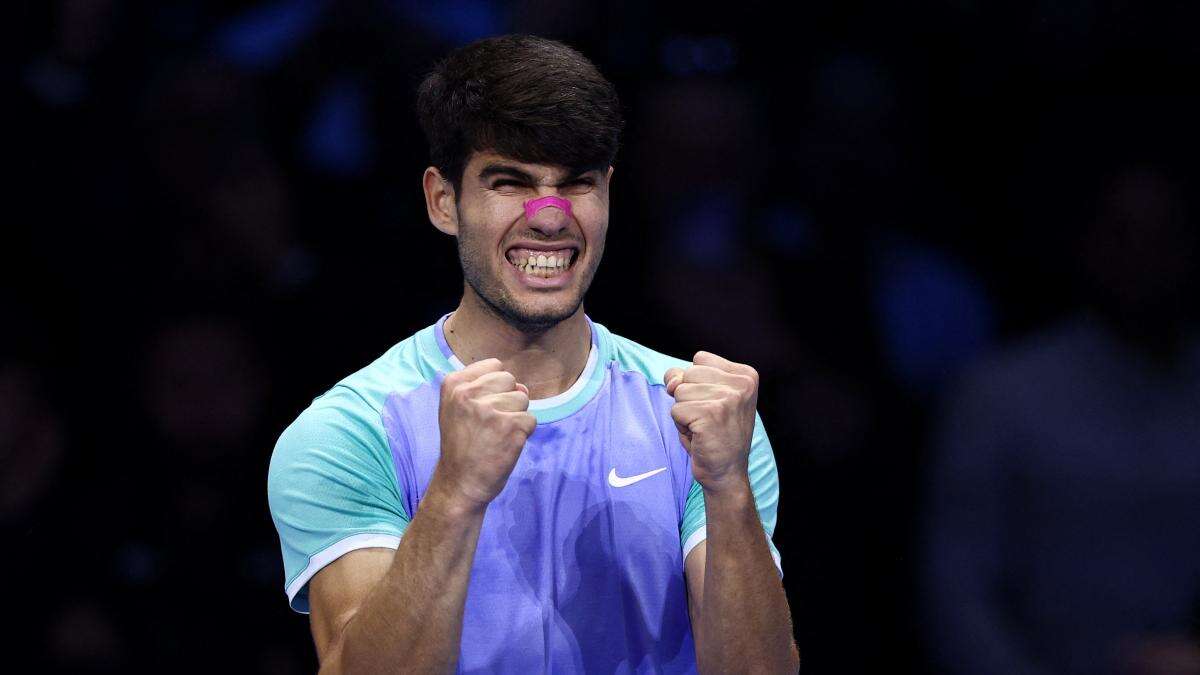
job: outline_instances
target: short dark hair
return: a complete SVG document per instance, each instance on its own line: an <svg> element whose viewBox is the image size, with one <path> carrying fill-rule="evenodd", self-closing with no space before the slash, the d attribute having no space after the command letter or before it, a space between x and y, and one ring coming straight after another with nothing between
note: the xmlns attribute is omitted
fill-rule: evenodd
<svg viewBox="0 0 1200 675"><path fill-rule="evenodd" d="M563 166L576 173L610 166L616 157L623 121L615 88L584 55L563 43L530 35L508 35L484 39L457 49L436 65L418 88L417 105L419 120L429 145L432 164L459 190L466 163L473 152L490 151L524 162Z"/></svg>

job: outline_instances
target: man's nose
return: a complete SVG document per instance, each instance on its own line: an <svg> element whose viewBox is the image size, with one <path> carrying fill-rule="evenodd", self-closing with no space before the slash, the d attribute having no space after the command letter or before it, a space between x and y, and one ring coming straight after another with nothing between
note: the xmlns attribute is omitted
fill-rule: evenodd
<svg viewBox="0 0 1200 675"><path fill-rule="evenodd" d="M555 196L547 196L526 201L524 205L527 223L531 227L545 234L554 234L565 228L570 222L572 215L571 201Z"/></svg>

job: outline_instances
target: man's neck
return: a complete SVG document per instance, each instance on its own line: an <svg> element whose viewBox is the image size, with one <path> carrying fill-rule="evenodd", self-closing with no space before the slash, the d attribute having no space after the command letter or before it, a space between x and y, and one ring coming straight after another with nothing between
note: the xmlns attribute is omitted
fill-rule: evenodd
<svg viewBox="0 0 1200 675"><path fill-rule="evenodd" d="M484 304L468 287L459 306L443 325L446 341L456 356L466 365L488 358L500 358L504 368L529 389L531 399L549 398L565 391L577 380L585 367L591 346L591 334L581 305L572 316L542 331L529 333L511 325Z"/></svg>

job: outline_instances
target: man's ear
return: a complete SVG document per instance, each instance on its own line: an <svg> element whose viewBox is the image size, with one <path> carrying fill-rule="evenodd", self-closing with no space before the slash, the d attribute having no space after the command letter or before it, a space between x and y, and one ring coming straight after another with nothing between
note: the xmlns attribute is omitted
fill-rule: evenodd
<svg viewBox="0 0 1200 675"><path fill-rule="evenodd" d="M437 168L431 166L426 169L423 178L423 185L428 215L432 224L439 230L452 236L457 236L458 228L458 218L456 204L456 196L452 186L449 181L445 179Z"/></svg>

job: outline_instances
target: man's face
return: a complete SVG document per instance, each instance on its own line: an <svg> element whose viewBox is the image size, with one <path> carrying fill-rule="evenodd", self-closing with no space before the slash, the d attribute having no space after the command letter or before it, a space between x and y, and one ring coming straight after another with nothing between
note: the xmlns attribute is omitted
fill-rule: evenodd
<svg viewBox="0 0 1200 675"><path fill-rule="evenodd" d="M580 307L603 254L609 212L608 187L612 169L572 173L564 167L519 162L491 152L475 152L466 165L456 203L458 222L457 240L461 265L468 285L489 306L511 324L526 330L545 329L573 315ZM532 218L526 218L525 202L547 196L556 196L571 202L571 215L552 205L537 211Z"/></svg>

